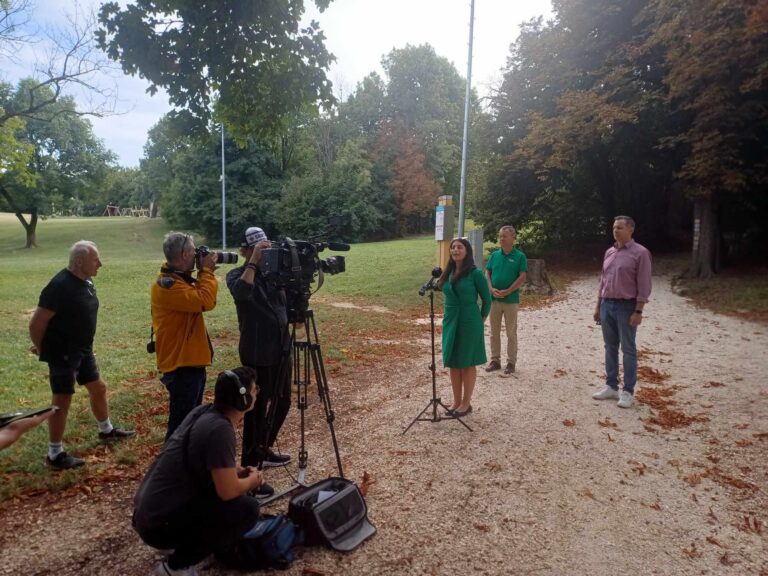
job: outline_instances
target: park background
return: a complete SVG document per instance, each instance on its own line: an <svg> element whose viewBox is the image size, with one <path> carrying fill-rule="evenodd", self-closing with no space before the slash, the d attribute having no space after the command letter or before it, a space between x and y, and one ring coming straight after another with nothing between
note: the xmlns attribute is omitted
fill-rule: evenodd
<svg viewBox="0 0 768 576"><path fill-rule="evenodd" d="M84 237L98 242L105 264L95 281L102 305L96 347L117 422L137 426L139 438L110 450L97 444L84 396L78 394L66 434L67 448L89 460L85 469L52 476L44 470L45 429L35 430L0 458L4 481L0 493L6 511L31 499L135 480L160 445L166 399L145 346L149 330L148 289L161 261L160 243L167 230L184 229L215 248L222 243L221 169L222 149L226 165L228 245L233 246L246 225L259 224L273 237L351 241L346 273L331 277L313 299L331 379L416 359L424 350L421 340L425 302L415 294L434 265L434 207L440 195L459 196L465 80L461 70L429 43L405 44L381 54L381 65L342 95L327 78L332 61L320 29L302 21L303 2L274 2L265 10L225 11L225 2L177 2L177 13L150 12L155 3L133 4L133 19L112 3L91 18L84 10L54 31L35 27L29 0L0 1L0 55L4 74L30 52L37 55L24 74L0 81L0 211L0 316L0 408L44 406L49 400L45 369L28 350L27 323L43 285L65 264L68 245ZM471 91L467 209L469 226L483 229L490 250L500 224L514 224L527 255L545 259L559 291L553 298L526 297L524 307L553 306L575 278L597 274L614 215L631 214L637 221L636 236L674 276L675 288L709 309L760 322L768 317L766 160L768 153L768 7L759 1L571 0L552 2L551 13L524 22L505 54L506 62L496 83L483 93ZM95 136L90 118L116 112L114 97L105 78L126 71L169 99L172 109L149 130L139 166L121 166L104 141ZM222 289L218 308L207 315L217 352L213 371L237 364L234 308ZM108 206L146 210L155 217L101 218ZM184 27L148 26L148 18L184 21ZM326 235L329 218L341 216L344 226ZM374 305L386 306L393 316L366 313Z"/></svg>

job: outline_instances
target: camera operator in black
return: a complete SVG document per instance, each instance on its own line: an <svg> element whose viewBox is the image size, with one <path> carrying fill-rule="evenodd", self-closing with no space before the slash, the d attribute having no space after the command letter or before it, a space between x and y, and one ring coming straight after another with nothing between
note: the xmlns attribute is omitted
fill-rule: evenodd
<svg viewBox="0 0 768 576"><path fill-rule="evenodd" d="M254 409L245 416L241 465L270 467L288 464L291 456L274 453L272 447L289 411L291 401L290 386L292 365L285 290L274 286L267 282L258 267L262 249L271 248L271 243L262 229L257 227L249 227L246 232L240 248L245 264L229 272L226 278L228 287L235 302L240 334L239 353L241 364L256 369L260 389ZM267 418L270 406L274 401L274 420L270 428ZM263 487L257 495L269 496L271 491L269 487Z"/></svg>

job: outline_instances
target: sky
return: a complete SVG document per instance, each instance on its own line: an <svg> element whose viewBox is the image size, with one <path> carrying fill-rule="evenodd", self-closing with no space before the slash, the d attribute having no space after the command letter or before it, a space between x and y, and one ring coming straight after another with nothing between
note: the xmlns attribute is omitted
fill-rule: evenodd
<svg viewBox="0 0 768 576"><path fill-rule="evenodd" d="M461 76L466 77L469 38L470 0L333 0L328 9L321 14L310 0L305 0L306 20L317 20L325 34L327 49L338 58L327 75L333 83L335 97L345 99L365 76L374 71L382 75L381 59L393 49L429 43L437 53L452 62ZM505 66L510 44L518 37L520 24L534 17L551 15L551 0L475 0L472 85L482 97L501 79L500 69ZM140 78L127 76L117 72L114 77L118 92L117 113L103 118L91 118L95 133L118 158L118 163L124 166L137 166L142 154L148 130L171 108L164 93L160 92L152 97L146 93L147 83ZM37 6L33 25L42 27L60 25L65 22L65 11L73 12L73 0L33 0ZM17 65L2 62L0 72L4 80L15 82L27 65L45 48L39 44L17 53ZM80 8L99 7L101 0L79 0Z"/></svg>

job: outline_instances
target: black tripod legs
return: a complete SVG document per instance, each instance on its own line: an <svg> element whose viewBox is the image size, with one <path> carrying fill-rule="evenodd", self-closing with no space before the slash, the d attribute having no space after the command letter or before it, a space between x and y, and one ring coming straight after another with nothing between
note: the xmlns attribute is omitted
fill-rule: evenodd
<svg viewBox="0 0 768 576"><path fill-rule="evenodd" d="M441 416L438 412L438 406L441 407L447 411L448 407L442 403L440 398L433 398L415 418L411 422L404 430L401 434L404 434L418 421L438 422L442 420L456 420L470 431L473 431L471 427L466 424L460 417L452 416ZM432 408L432 416L422 417Z"/></svg>

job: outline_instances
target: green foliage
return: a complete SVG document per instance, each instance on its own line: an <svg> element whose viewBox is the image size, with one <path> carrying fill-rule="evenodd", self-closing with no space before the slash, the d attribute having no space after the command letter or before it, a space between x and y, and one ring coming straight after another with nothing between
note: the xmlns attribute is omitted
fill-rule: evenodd
<svg viewBox="0 0 768 576"><path fill-rule="evenodd" d="M528 222L542 222L546 242L553 246L570 246L605 237L614 214L632 214L638 223L638 236L645 244L669 246L686 235L680 228L690 223L689 198L717 198L704 207L716 212L701 222L731 222L735 229L764 229L766 207L758 191L764 186L768 153L768 114L763 104L767 96L768 10L749 0L730 2L679 2L672 0L573 0L553 2L555 17L544 25L539 18L525 24L511 54L503 82L492 103L493 125L478 127L482 149L489 155L484 167L475 173L481 190L470 203L471 213L489 232L507 220L523 226ZM717 247L721 230L702 227L702 246ZM717 201L728 193L728 202Z"/></svg>
<svg viewBox="0 0 768 576"><path fill-rule="evenodd" d="M140 0L122 9L117 2L108 2L102 5L99 18L102 27L97 33L98 42L112 60L119 61L127 74L140 74L150 82L149 93L155 93L159 87L165 88L173 105L187 110L205 126L211 119L215 103L217 116L242 143L254 135L263 136L279 133L285 121L308 104L330 104L333 100L330 83L325 76L333 57L325 50L323 34L314 21L303 28L298 27L305 7L302 0L276 0L269 2L244 2L237 0L191 0L170 2L159 0ZM330 0L319 0L314 3L323 10Z"/></svg>
<svg viewBox="0 0 768 576"><path fill-rule="evenodd" d="M19 118L11 118L4 123L0 124L0 178L4 179L10 173L16 181L25 186L34 186L35 176L28 170L35 149L30 143L18 139L23 133L25 126L23 119ZM0 115L4 111L0 105Z"/></svg>

